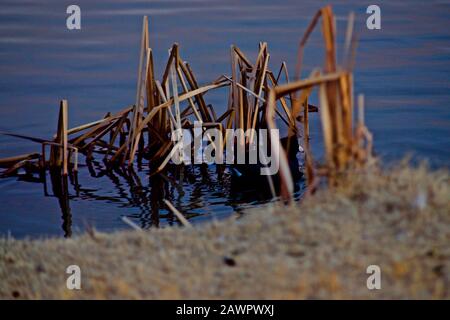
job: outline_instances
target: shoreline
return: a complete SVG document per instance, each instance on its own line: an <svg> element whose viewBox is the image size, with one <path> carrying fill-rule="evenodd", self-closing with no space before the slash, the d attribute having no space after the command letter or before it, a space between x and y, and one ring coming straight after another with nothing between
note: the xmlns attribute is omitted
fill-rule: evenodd
<svg viewBox="0 0 450 320"><path fill-rule="evenodd" d="M450 299L450 221L450 172L445 169L431 171L422 165L414 168L402 163L387 169L380 169L373 166L344 177L337 187L323 189L288 208L277 204L249 210L242 218L208 222L192 228L169 228L146 231L128 231L105 234L94 231L69 239L16 240L4 238L0 240L0 298L5 299L285 299L406 299ZM81 290L67 290L66 285L66 267L75 264L81 268ZM369 290L365 284L369 275L366 271L369 265L379 265L381 272L381 290Z"/></svg>

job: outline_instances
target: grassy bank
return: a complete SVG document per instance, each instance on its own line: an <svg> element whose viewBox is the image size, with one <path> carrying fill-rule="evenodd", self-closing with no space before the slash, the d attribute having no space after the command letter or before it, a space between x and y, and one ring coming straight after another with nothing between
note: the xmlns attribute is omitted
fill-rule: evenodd
<svg viewBox="0 0 450 320"><path fill-rule="evenodd" d="M194 228L170 228L145 232L134 231L109 234L91 233L72 239L56 239L32 241L4 239L0 240L0 298L147 298L152 299L237 298L241 299L360 298L450 298L450 174L445 170L431 172L424 167L414 168L400 165L384 171L374 168L350 176L338 187L321 191L288 209L276 206L250 211L242 219L208 223ZM82 274L81 290L66 290L66 267L72 264L80 265ZM380 266L382 290L368 290L366 268L373 264Z"/></svg>

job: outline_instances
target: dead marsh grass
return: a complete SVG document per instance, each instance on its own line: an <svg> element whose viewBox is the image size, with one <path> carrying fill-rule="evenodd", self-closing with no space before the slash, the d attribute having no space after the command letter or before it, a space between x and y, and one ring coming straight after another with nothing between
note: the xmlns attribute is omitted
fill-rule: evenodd
<svg viewBox="0 0 450 320"><path fill-rule="evenodd" d="M424 166L413 168L403 163L387 170L370 167L343 177L338 186L321 189L301 202L288 207L276 205L250 211L242 219L208 223L192 228L170 228L145 232L135 231L104 234L93 232L72 239L24 240L2 239L0 243L0 298L101 299L113 298L126 299L231 299L376 298L403 298L450 299L450 184L450 174L447 170L431 171ZM82 290L72 291L66 289L66 266L77 263L82 269ZM382 289L369 291L366 286L366 267L372 264L380 265L382 273Z"/></svg>

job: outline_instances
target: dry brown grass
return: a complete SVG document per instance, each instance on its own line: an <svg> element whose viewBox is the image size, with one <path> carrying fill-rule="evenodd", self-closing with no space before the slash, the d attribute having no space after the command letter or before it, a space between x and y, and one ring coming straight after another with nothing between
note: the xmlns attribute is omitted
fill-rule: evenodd
<svg viewBox="0 0 450 320"><path fill-rule="evenodd" d="M431 172L426 167L412 168L403 164L385 171L374 168L352 174L344 179L340 186L320 191L288 209L276 206L252 210L240 220L208 223L192 228L170 228L145 232L134 231L109 234L91 233L70 240L56 239L33 241L4 239L0 241L0 297L82 299L126 298L172 299L217 298L234 299L373 298L450 298L450 201L449 171L444 170ZM77 263L82 269L82 290L71 291L65 288L65 267ZM366 288L366 267L371 264L380 265L382 272L382 289L370 291Z"/></svg>

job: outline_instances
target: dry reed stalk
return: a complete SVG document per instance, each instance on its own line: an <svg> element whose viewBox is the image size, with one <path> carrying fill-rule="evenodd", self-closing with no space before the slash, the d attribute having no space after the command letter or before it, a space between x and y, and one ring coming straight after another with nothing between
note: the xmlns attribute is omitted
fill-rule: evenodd
<svg viewBox="0 0 450 320"><path fill-rule="evenodd" d="M284 72L286 83L288 83L290 82L289 77L289 75L286 62L283 61L280 67L280 69L277 75L276 80L277 84L280 80L281 74L282 74L284 70Z"/></svg>
<svg viewBox="0 0 450 320"><path fill-rule="evenodd" d="M319 85L325 82L329 82L338 80L345 72L336 72L334 73L324 74L315 76L301 80L289 83L290 84L281 85L274 88L276 93L277 97L283 96L296 91L310 87Z"/></svg>
<svg viewBox="0 0 450 320"><path fill-rule="evenodd" d="M139 231L143 231L143 229L127 217L125 216L121 217L122 221L135 230Z"/></svg>
<svg viewBox="0 0 450 320"><path fill-rule="evenodd" d="M337 82L332 81L326 85L328 109L327 107L329 123L331 132L332 147L337 149L330 152L333 158L335 168L342 169L342 165L343 157L339 147L342 145L342 121L337 98ZM332 11L330 6L327 6L321 9L322 13L322 30L324 38L326 54L325 67L325 71L328 73L336 72L336 62L335 39L334 21Z"/></svg>
<svg viewBox="0 0 450 320"><path fill-rule="evenodd" d="M230 109L226 111L229 112L228 117L227 123L226 124L224 138L223 137L224 143L224 147L226 146L228 139L229 130L227 129L231 129L233 124L233 120L235 111L234 109Z"/></svg>
<svg viewBox="0 0 450 320"><path fill-rule="evenodd" d="M172 91L174 103L175 111L176 129L176 133L174 132L171 133L174 134L178 135L179 142L183 139L182 136L181 114L180 109L180 104L178 98L178 86L176 76L175 67L173 63L170 70L170 75L172 87ZM180 148L179 152L179 156L182 158L183 154L181 148ZM178 54L176 54L177 58Z"/></svg>
<svg viewBox="0 0 450 320"><path fill-rule="evenodd" d="M192 227L191 223L184 217L182 213L175 208L169 200L165 199L164 198L164 202L170 210L178 219L182 224L183 226L188 227Z"/></svg>
<svg viewBox="0 0 450 320"><path fill-rule="evenodd" d="M327 92L326 83L320 85L319 90L320 108L320 112L322 123L322 127L324 140L325 150L326 159L329 166L334 165L334 161L333 152L334 151L333 144L333 136L331 114L330 116L329 108Z"/></svg>
<svg viewBox="0 0 450 320"><path fill-rule="evenodd" d="M266 59L267 51L267 43L259 43L259 49L257 57L255 64L251 68L249 87L259 96L261 96L262 91L260 90L264 84L264 79L261 77L265 77L265 72L268 70L261 70L264 68L264 64ZM249 110L247 116L247 128L252 128L252 120L256 111L257 114L257 107L259 104L259 99L251 99L250 101Z"/></svg>
<svg viewBox="0 0 450 320"><path fill-rule="evenodd" d="M372 135L365 125L364 120L365 117L364 112L364 95L360 94L358 97L358 121L355 132L355 146L354 155L356 159L358 165L361 166L368 161L373 159L372 158L373 137Z"/></svg>
<svg viewBox="0 0 450 320"><path fill-rule="evenodd" d="M107 126L113 121L123 116L127 116L133 109L132 105L120 111L114 115L109 116L104 118L105 119L100 120L84 125L68 130L68 134L71 133L75 133L90 128L92 129L78 137L73 138L69 139L71 144L77 146L85 140L93 136L98 132L103 129Z"/></svg>
<svg viewBox="0 0 450 320"><path fill-rule="evenodd" d="M239 57L246 65L249 68L253 68L253 66L249 59L245 56L245 55L238 47L233 45L232 47L233 49Z"/></svg>
<svg viewBox="0 0 450 320"><path fill-rule="evenodd" d="M121 111L115 114L116 115L111 115L102 119L85 124L72 128L68 130L68 135L70 135L95 127L92 131L85 136L85 138L87 138L91 135L103 125L123 116L124 114L128 114L132 109L134 107L130 106ZM83 137L80 141L85 139Z"/></svg>
<svg viewBox="0 0 450 320"><path fill-rule="evenodd" d="M286 101L285 97L281 96L277 98L279 100L283 110L288 119L286 119L283 115L278 109L276 106L275 111L276 113L280 118L287 126L288 127L290 132L296 133L297 131L295 124L295 122L292 116L292 112L289 108ZM267 72L267 78L271 83L271 87L274 88L278 85L277 81L273 74L274 73L269 70ZM264 91L268 91L269 89L269 85L267 82L264 88L263 87ZM265 108L265 102L266 102L264 98L260 99L263 104L263 108Z"/></svg>
<svg viewBox="0 0 450 320"><path fill-rule="evenodd" d="M178 75L178 79L179 79L181 84L184 91L183 93L185 93L189 92L189 90L186 84L186 82L182 73L179 67L179 64L177 64L176 70ZM201 121L203 121L201 116L197 110L197 109L193 100L191 99L193 98L189 98L188 100L190 108L197 119L197 121L203 122Z"/></svg>
<svg viewBox="0 0 450 320"><path fill-rule="evenodd" d="M326 49L326 70L330 81L337 80L335 70L336 70L335 61L334 36L334 24L329 21L333 19L333 15L331 11L331 7L328 6L318 11L314 16L299 44L295 77L298 81L301 76L301 70L303 58L304 48L311 34L321 17ZM295 116L303 102L303 100L308 98L309 92L306 94L302 91L303 98L299 99L294 98L294 95L291 95L291 99L294 103L293 110ZM328 145L327 158L330 158L330 137L327 129L326 145ZM303 86L297 85L297 90L307 87L311 88L319 83L312 81L311 86ZM324 115L328 125L334 126L330 120L330 116ZM283 88L287 92L292 92L292 89L296 87L294 86ZM331 97L333 94L333 89L331 85L327 92ZM305 109L304 118L307 118L308 105L306 102ZM319 82L323 82L319 77L315 77ZM321 94L322 99L326 97ZM322 84L321 88L325 86ZM333 99L332 103L334 103L334 97Z"/></svg>
<svg viewBox="0 0 450 320"><path fill-rule="evenodd" d="M104 130L105 128L109 127L114 120L108 121L109 119L104 119L107 120L97 125L90 130L76 137L72 137L69 141L71 144L76 145L81 147L85 142L85 141L94 137Z"/></svg>
<svg viewBox="0 0 450 320"><path fill-rule="evenodd" d="M156 85L162 99L163 103L167 103L168 101L166 97L166 94L162 88L161 83L160 85L159 81L156 81ZM170 108L171 107L167 108L169 116L171 131L173 131L173 129L176 125L176 121L175 118L172 113Z"/></svg>
<svg viewBox="0 0 450 320"><path fill-rule="evenodd" d="M232 45L230 49L231 62L232 74L231 92L232 92L231 98L232 100L231 104L232 108L236 111L234 115L235 117L234 122L235 120L235 128L238 129L240 123L239 119L241 115L241 112L240 107L238 103L239 100L237 84L237 77L236 70L238 63L238 61L236 57L236 53L234 45ZM242 137L239 142L241 144L239 145L243 145L244 142Z"/></svg>
<svg viewBox="0 0 450 320"><path fill-rule="evenodd" d="M256 70L261 69L262 66L266 58L267 52L267 43L265 42L259 44L259 50L257 58L254 66Z"/></svg>
<svg viewBox="0 0 450 320"><path fill-rule="evenodd" d="M0 167L3 168L7 168L13 165L18 162L25 160L29 160L38 159L40 158L40 154L38 153L31 153L27 154L8 157L0 159Z"/></svg>
<svg viewBox="0 0 450 320"><path fill-rule="evenodd" d="M54 148L60 149L64 149L64 145L63 144L51 141L43 141L41 145L42 151L41 158L40 156L41 163L40 165L42 170L46 170L46 155L45 148L47 145L51 147L51 151L53 147ZM74 162L73 171L76 172L78 171L78 148L70 144L67 145L67 150L69 150L74 153ZM49 162L50 168L50 169L54 168L51 163L51 158Z"/></svg>
<svg viewBox="0 0 450 320"><path fill-rule="evenodd" d="M67 137L68 125L68 110L67 100L61 100L58 121L57 132L54 141L62 146L62 150L58 147L52 146L51 150L50 161L50 166L54 168L63 168L63 174L67 176L68 170L67 158L68 156L67 149L68 141Z"/></svg>
<svg viewBox="0 0 450 320"><path fill-rule="evenodd" d="M151 112L152 108L156 105L159 104L158 93L155 86L154 64L153 59L153 52L151 48L149 39L147 37L147 46L150 51L149 54L149 62L148 66L146 83L147 85L146 89L147 89L146 93L147 97L147 114ZM148 127L148 140L150 143L151 135L150 129L151 125L149 122ZM149 32L147 30L147 36L149 36Z"/></svg>
<svg viewBox="0 0 450 320"><path fill-rule="evenodd" d="M184 94L189 92L185 79L185 77L190 79L191 88L198 88L197 83L194 77L192 72L187 65L185 72L182 72L182 65L184 65L180 57L179 52L176 52L175 59L176 57L176 63L174 67L177 73L179 80L184 91ZM201 112L203 106L204 108L202 114L199 114L192 98L188 98L189 105L196 118L198 122L203 123L209 119L216 119L214 114L211 116L211 113L214 113L212 109L210 113L206 105L205 108L205 103L200 95L197 102ZM180 121L185 112L180 113ZM208 137L211 142L214 143L211 138L208 133ZM174 79L176 79L174 74ZM179 107L178 110L179 113Z"/></svg>
<svg viewBox="0 0 450 320"><path fill-rule="evenodd" d="M294 93L299 90L302 90L301 96L294 101L291 113L292 113L292 117L296 117L300 109L298 106L300 103L303 104L304 116L303 122L304 126L304 135L308 135L309 138L309 132L308 105L307 99L310 94L312 89L314 85L322 84L339 79L340 74L338 73L324 75L320 75L317 71L313 71L310 78L275 87L274 90L276 94L276 99L285 95L289 94ZM290 125L290 134L295 133L294 129ZM326 118L325 121L329 121L329 117L325 115ZM309 146L305 144L305 149ZM305 129L305 122L307 127ZM329 138L327 135L327 142Z"/></svg>
<svg viewBox="0 0 450 320"><path fill-rule="evenodd" d="M118 126L120 119L118 120L116 120L111 123L102 130L95 135L89 142L80 147L80 150L88 149L92 146L94 145L102 138L107 134L111 132L111 130Z"/></svg>
<svg viewBox="0 0 450 320"><path fill-rule="evenodd" d="M266 102L264 98L261 96L259 96L254 92L248 88L239 83L236 83L236 87L237 85L238 87L254 97L258 100L259 100L264 103ZM231 83L234 81L230 78L226 76L223 77L228 80Z"/></svg>
<svg viewBox="0 0 450 320"><path fill-rule="evenodd" d="M355 59L356 49L357 44L356 37L354 33L354 26L355 16L354 12L350 12L348 18L346 34L344 47L343 60L342 65L348 72L352 71Z"/></svg>
<svg viewBox="0 0 450 320"><path fill-rule="evenodd" d="M259 96L261 95L265 80L270 55L266 54L263 65L262 70L260 74L259 81L258 80L259 87L257 93L258 97ZM259 103L257 101L255 104L255 109L253 112L253 120L251 125L251 129L257 129L256 128L257 124L258 114ZM254 134L254 130L252 130L251 133L250 139L249 140L251 144L253 142Z"/></svg>
<svg viewBox="0 0 450 320"><path fill-rule="evenodd" d="M345 38L344 49L343 60L342 65L348 69L349 63L350 63L349 59L351 58L351 48L353 39L353 35L354 25L355 16L354 12L350 12L348 17L347 24L346 36Z"/></svg>
<svg viewBox="0 0 450 320"><path fill-rule="evenodd" d="M110 163L115 163L119 158L125 151L127 147L127 142L124 142L115 153L110 160Z"/></svg>
<svg viewBox="0 0 450 320"><path fill-rule="evenodd" d="M334 120L336 131L336 137L334 137L335 141L334 146L334 150L335 166L338 171L342 171L345 167L347 162L347 154L348 156L347 147L347 142L345 139L343 121L343 114L342 99L345 99L341 96L336 98L335 99L335 115Z"/></svg>
<svg viewBox="0 0 450 320"><path fill-rule="evenodd" d="M239 128L245 130L244 119L244 110L247 110L247 99L245 91L241 89L238 89L239 105ZM244 88L246 84L246 74L245 72L246 71L241 71L240 75L241 83L242 81ZM241 63L239 60L239 68L242 70ZM244 94L245 96L245 103L244 100Z"/></svg>
<svg viewBox="0 0 450 320"><path fill-rule="evenodd" d="M216 112L214 108L211 104L207 104L209 105L206 107L208 107L213 118L212 120L215 122L217 122L217 116Z"/></svg>
<svg viewBox="0 0 450 320"><path fill-rule="evenodd" d="M280 177L280 186L281 184L280 192L281 196L285 201L290 202L293 198L293 185L292 176L286 156L286 155L282 147L280 147L280 141L275 137L273 133L276 128L274 119L276 104L276 94L275 90L271 89L269 93L268 101L266 111L266 119L270 134L271 155L274 155L272 161L277 161L279 169Z"/></svg>
<svg viewBox="0 0 450 320"><path fill-rule="evenodd" d="M282 116L280 114L280 116L287 124L289 128L295 128L295 114L293 108L290 109L293 111L290 111L285 98L283 97L285 96L280 96L279 99L284 112L286 115L288 119L288 121L284 120ZM268 72L268 78L271 82L273 87L277 86L278 85L278 81L274 76L272 72Z"/></svg>
<svg viewBox="0 0 450 320"><path fill-rule="evenodd" d="M360 127L364 127L365 125L364 118L365 120L365 101L364 96L363 94L359 94L358 97L358 126Z"/></svg>
<svg viewBox="0 0 450 320"><path fill-rule="evenodd" d="M155 85L159 94L163 98L163 103L157 106L153 106L146 116L142 121L140 117L134 123L136 127L131 126L130 132L134 132L129 136L134 136L130 153L129 166L131 166L138 147L141 132L145 126L150 126L150 122L155 115L159 114L161 119L161 115L165 114L165 108L170 116L170 126L181 129L181 114L179 104L183 100L187 99L198 120L202 122L206 119L212 119L202 98L202 93L207 91L224 85L224 83L218 83L211 87L206 87L199 88L196 82L192 72L187 64L183 63L179 57L178 49L178 45L174 44L170 53L169 59L164 73L162 85L155 80ZM169 78L171 74L171 69L174 65L180 81L185 92L181 95L177 95L169 99ZM150 57L150 52L147 53L147 74L151 68ZM177 120L171 113L170 107L175 103L176 115ZM161 129L165 130L166 126L165 121L159 123L160 135L162 134ZM198 113L191 98L195 98L200 110L201 114ZM192 89L194 90L189 91L183 77L183 73ZM127 149L121 147L117 152L122 152ZM176 84L172 89L177 90ZM149 133L154 130L148 129ZM177 124L175 127L173 119ZM176 77L172 77L176 81ZM161 87L165 86L165 90ZM134 110L139 110L139 107Z"/></svg>
<svg viewBox="0 0 450 320"><path fill-rule="evenodd" d="M339 88L340 96L342 100L342 105L341 103L342 110L343 136L344 147L345 159L342 165L345 167L351 159L352 148L353 142L353 127L352 118L353 110L352 101L351 94L352 96L351 87L351 74L344 74L340 79L339 84Z"/></svg>
<svg viewBox="0 0 450 320"><path fill-rule="evenodd" d="M166 103L168 100L168 98L167 98L165 93L162 87L160 82L157 80L156 79L155 84L156 86L159 94L163 103Z"/></svg>
<svg viewBox="0 0 450 320"><path fill-rule="evenodd" d="M85 124L79 126L68 130L68 135L69 135L80 132L95 126L104 122L108 120L104 118L102 119Z"/></svg>
<svg viewBox="0 0 450 320"><path fill-rule="evenodd" d="M310 111L311 113L310 106L307 102L310 95L314 87L312 86L308 86L310 87L305 87L301 92L299 97L295 99L292 105L292 114L295 120L298 116L301 111L302 107L303 109L303 113L304 113L303 117L305 118L305 112L307 118ZM320 71L316 70L314 70L311 74L310 78L315 78L320 77Z"/></svg>
<svg viewBox="0 0 450 320"><path fill-rule="evenodd" d="M148 17L144 15L143 19L142 32L141 37L140 56L138 70L137 84L135 104L133 111L133 115L131 125L127 142L127 147L130 151L134 149L134 145L136 134L136 130L141 113L142 83L142 72L144 61L148 46ZM134 156L132 151L130 154L130 160ZM145 78L147 79L147 74L145 74Z"/></svg>
<svg viewBox="0 0 450 320"><path fill-rule="evenodd" d="M145 73L143 83L141 82L138 86L140 91L138 97L139 95L139 102L136 107L134 111L139 110L133 115L134 121L134 125L132 125L132 129L130 135L131 142L130 147L129 163L128 164L130 168L133 164L134 158L139 145L142 129L138 130L137 128L140 124L143 112L143 98L144 90L147 86L147 81L149 77L148 74L150 70L150 50L151 49L147 48L146 53L145 65L146 65L145 69ZM146 36L148 37L147 33L145 32Z"/></svg>
<svg viewBox="0 0 450 320"><path fill-rule="evenodd" d="M206 85L197 89L190 91L187 93L183 94L178 97L178 101L181 102L186 100L190 98L214 89L226 86L228 85L228 82L225 81L215 84ZM142 130L142 127L146 126L149 121L161 110L165 109L172 105L174 102L173 98L170 98L168 101L163 103L158 106L154 107L150 113L146 116L139 126L138 130Z"/></svg>
<svg viewBox="0 0 450 320"><path fill-rule="evenodd" d="M181 141L176 144L175 144L162 162L157 169L157 170L155 173L159 172L163 170L170 160L175 154L177 152L181 152L180 150L183 145L182 141ZM167 152L172 145L172 144L170 141L164 148L160 150L160 154L161 156L166 153L161 151L163 150Z"/></svg>
<svg viewBox="0 0 450 320"><path fill-rule="evenodd" d="M193 72L188 63L183 62L180 58L179 60L179 65L185 76L190 86L192 91L194 91L200 88L197 82ZM203 121L207 121L208 122L212 121L212 118L209 112L203 97L203 92L194 96L198 106L203 119Z"/></svg>
<svg viewBox="0 0 450 320"><path fill-rule="evenodd" d="M301 79L301 72L302 64L303 60L304 48L308 40L318 21L322 14L322 10L319 10L314 16L312 20L308 26L302 38L299 43L299 45L297 57L297 61L295 79L297 81Z"/></svg>
<svg viewBox="0 0 450 320"><path fill-rule="evenodd" d="M105 156L104 155L104 160L107 160L110 153L114 146L115 141L125 123L128 114L124 115L118 120L118 121L114 131L110 137L110 139Z"/></svg>
<svg viewBox="0 0 450 320"><path fill-rule="evenodd" d="M169 56L163 75L161 82L163 88L167 88L166 87L168 84L169 79L170 75L170 69L178 51L178 44L176 43L174 43L169 51ZM166 91L166 96L168 96L168 94Z"/></svg>
<svg viewBox="0 0 450 320"><path fill-rule="evenodd" d="M22 160L17 162L16 162L11 166L0 174L0 177L7 177L13 174L18 170L25 166L29 163L29 160Z"/></svg>

